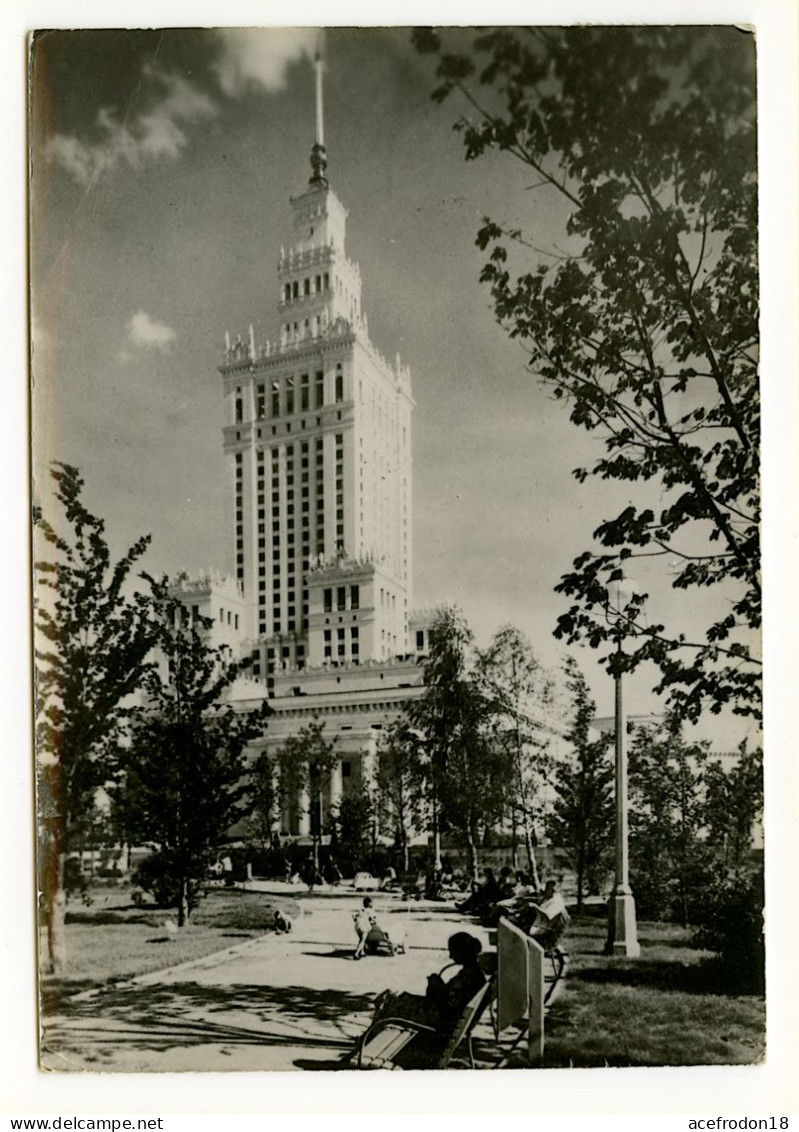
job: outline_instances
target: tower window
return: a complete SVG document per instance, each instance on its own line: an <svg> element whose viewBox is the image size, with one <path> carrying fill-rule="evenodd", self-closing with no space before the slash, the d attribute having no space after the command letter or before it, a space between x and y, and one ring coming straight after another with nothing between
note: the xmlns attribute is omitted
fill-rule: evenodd
<svg viewBox="0 0 799 1132"><path fill-rule="evenodd" d="M323 371L317 371L315 377L315 408L321 408L324 404L324 376Z"/></svg>
<svg viewBox="0 0 799 1132"><path fill-rule="evenodd" d="M335 377L335 400L337 404L344 400L344 381L341 363L337 363Z"/></svg>

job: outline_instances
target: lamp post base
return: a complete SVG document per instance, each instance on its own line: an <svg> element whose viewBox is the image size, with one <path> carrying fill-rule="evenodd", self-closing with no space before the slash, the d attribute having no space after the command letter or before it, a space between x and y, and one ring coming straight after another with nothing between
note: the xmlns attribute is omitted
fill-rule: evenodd
<svg viewBox="0 0 799 1132"><path fill-rule="evenodd" d="M640 946L637 936L637 927L634 897L630 891L625 892L617 892L612 896L609 921L609 936L604 953L617 957L636 958L640 957Z"/></svg>

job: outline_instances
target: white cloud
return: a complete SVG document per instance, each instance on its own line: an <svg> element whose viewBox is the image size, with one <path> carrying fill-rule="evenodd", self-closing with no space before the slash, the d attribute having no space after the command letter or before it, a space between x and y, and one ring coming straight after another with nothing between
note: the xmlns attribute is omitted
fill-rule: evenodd
<svg viewBox="0 0 799 1132"><path fill-rule="evenodd" d="M176 339L176 333L172 328L163 323L157 321L140 308L127 323L128 342L139 349L156 349L165 353L170 350ZM133 355L129 350L123 349L119 355L119 361L126 362L131 360Z"/></svg>
<svg viewBox="0 0 799 1132"><path fill-rule="evenodd" d="M216 67L223 92L231 96L239 95L249 85L259 85L272 93L285 87L288 66L304 57L313 58L320 32L313 28L271 28L267 29L219 29L217 33L223 44L223 53Z"/></svg>
<svg viewBox="0 0 799 1132"><path fill-rule="evenodd" d="M102 107L97 116L97 126L102 136L100 141L89 142L72 135L58 134L49 139L45 152L48 160L57 162L80 184L89 185L102 173L124 165L135 168L145 159L165 158L176 159L189 140L180 124L189 124L216 115L217 109L211 98L177 74L164 72L148 64L143 73L146 108L120 121L111 109Z"/></svg>

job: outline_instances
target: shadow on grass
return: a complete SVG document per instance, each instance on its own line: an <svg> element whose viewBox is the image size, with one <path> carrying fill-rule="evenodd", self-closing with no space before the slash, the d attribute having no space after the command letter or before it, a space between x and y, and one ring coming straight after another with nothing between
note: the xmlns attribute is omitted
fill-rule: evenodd
<svg viewBox="0 0 799 1132"><path fill-rule="evenodd" d="M229 987L209 986L196 983L179 983L166 986L138 986L130 988L108 989L89 999L61 1000L58 1019L45 1024L44 1046L51 1052L75 1051L110 1063L116 1049L164 1052L177 1048L190 1049L211 1044L229 1046L275 1046L298 1045L310 1049L348 1052L363 1025L346 1016L370 1011L371 997L338 990L312 990L301 986L277 987L241 984ZM79 988L73 983L70 988L72 995Z"/></svg>
<svg viewBox="0 0 799 1132"><path fill-rule="evenodd" d="M109 925L116 924L124 925L141 924L152 927L158 926L158 920L169 914L169 910L152 907L146 910L142 910L133 905L113 910L109 909L100 910L91 908L67 911L65 918L65 924Z"/></svg>
<svg viewBox="0 0 799 1132"><path fill-rule="evenodd" d="M757 972L743 975L731 971L715 956L689 964L672 961L663 961L640 959L629 965L610 960L603 966L571 971L570 978L587 983L607 985L611 984L703 995L757 995L763 992L758 989Z"/></svg>

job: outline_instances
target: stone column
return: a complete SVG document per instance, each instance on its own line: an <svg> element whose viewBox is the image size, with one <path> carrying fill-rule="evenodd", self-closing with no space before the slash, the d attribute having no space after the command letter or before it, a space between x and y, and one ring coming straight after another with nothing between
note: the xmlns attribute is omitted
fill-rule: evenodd
<svg viewBox="0 0 799 1132"><path fill-rule="evenodd" d="M372 800L375 798L376 782L377 737L373 732L367 739L362 751L361 770L363 786ZM373 851L377 846L377 818L373 806L372 813L372 823L370 833Z"/></svg>
<svg viewBox="0 0 799 1132"><path fill-rule="evenodd" d="M310 810L311 804L310 793L307 785L304 785L300 791L299 796L299 835L305 837L310 835L311 827ZM308 769L306 765L303 772L307 775Z"/></svg>
<svg viewBox="0 0 799 1132"><path fill-rule="evenodd" d="M329 786L330 794L330 810L335 811L343 795L342 763L339 760L333 767L330 773L330 782Z"/></svg>
<svg viewBox="0 0 799 1132"><path fill-rule="evenodd" d="M284 820L283 808L280 794L281 776L280 767L276 758L271 761L271 770L273 793L273 802L271 820L272 829L280 834L287 832L288 819Z"/></svg>

